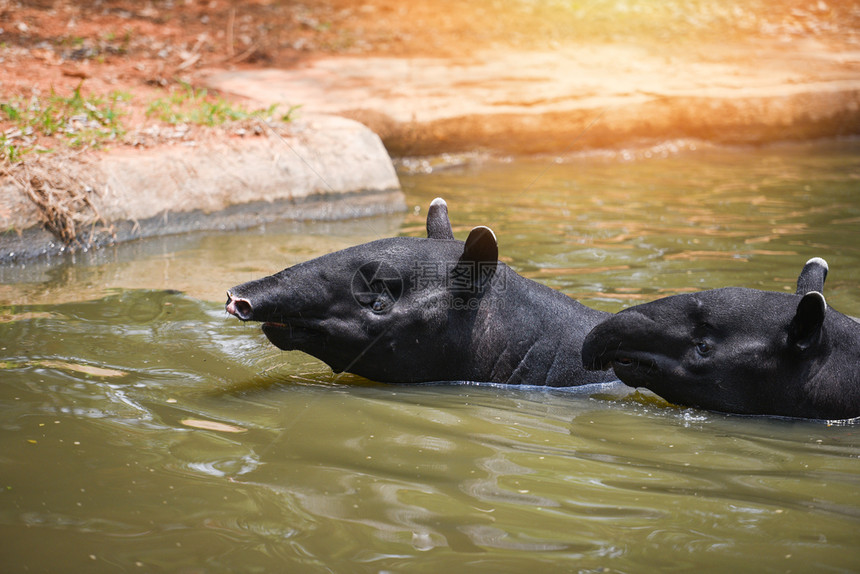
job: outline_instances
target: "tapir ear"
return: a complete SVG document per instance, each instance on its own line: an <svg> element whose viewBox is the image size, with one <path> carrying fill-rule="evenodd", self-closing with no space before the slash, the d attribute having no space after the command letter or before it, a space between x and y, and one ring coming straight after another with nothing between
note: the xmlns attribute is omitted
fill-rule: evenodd
<svg viewBox="0 0 860 574"><path fill-rule="evenodd" d="M498 261L498 247L494 233L489 228L481 226L473 229L466 240L463 253L452 273L451 283L452 289L461 293L475 295L483 292L489 281L496 273Z"/></svg>
<svg viewBox="0 0 860 574"><path fill-rule="evenodd" d="M816 343L819 337L824 320L827 306L824 296L820 292L812 291L805 294L798 305L796 313L789 326L789 344L797 349L802 351L808 349Z"/></svg>
<svg viewBox="0 0 860 574"><path fill-rule="evenodd" d="M428 212L426 225L428 238L433 239L454 239L453 233L449 218L447 205L444 199L440 198L436 198L431 203Z"/></svg>
<svg viewBox="0 0 860 574"><path fill-rule="evenodd" d="M804 266L797 280L797 285L796 294L802 296L810 292L815 291L823 293L824 284L828 273L828 264L823 258L815 257L808 260Z"/></svg>
<svg viewBox="0 0 860 574"><path fill-rule="evenodd" d="M497 262L498 258L498 246L495 234L490 228L484 226L480 226L473 229L466 240L463 254L460 258L460 262L488 263L493 264Z"/></svg>

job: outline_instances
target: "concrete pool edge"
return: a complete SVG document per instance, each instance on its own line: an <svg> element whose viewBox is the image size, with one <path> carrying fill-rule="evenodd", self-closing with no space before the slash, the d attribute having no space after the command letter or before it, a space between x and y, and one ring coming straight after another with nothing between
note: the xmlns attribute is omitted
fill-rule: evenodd
<svg viewBox="0 0 860 574"><path fill-rule="evenodd" d="M266 128L261 135L248 137L206 138L191 145L176 144L147 149L122 147L81 157L67 156L57 159L47 155L13 173L0 175L0 264L148 237L208 229L237 229L284 219L339 219L369 216L405 210L405 200L391 159L378 136L360 123L336 116L318 115ZM69 191L69 198L55 197ZM54 203L68 202L56 209Z"/></svg>

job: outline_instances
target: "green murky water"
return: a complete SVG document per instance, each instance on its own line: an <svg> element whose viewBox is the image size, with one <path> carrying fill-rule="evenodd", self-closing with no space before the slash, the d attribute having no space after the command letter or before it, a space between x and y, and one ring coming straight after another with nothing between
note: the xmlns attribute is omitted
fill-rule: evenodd
<svg viewBox="0 0 860 574"><path fill-rule="evenodd" d="M447 198L458 237L482 223L497 231L502 258L522 273L611 312L664 294L730 285L789 291L806 259L823 255L831 265L825 293L832 307L860 316L860 148L856 143L820 146L676 153L671 147L609 156L466 163L420 175L426 165L413 161L401 177L412 212L402 217L327 224L288 224L240 233L199 235L145 242L78 256L75 262L0 268L0 560L3 572L491 572L794 571L857 571L860 567L860 426L729 416L670 406L649 395L619 391L572 391L464 386L382 386L347 375L337 377L307 355L279 352L251 325L242 325L222 311L225 288L329 251L395 233L421 234L426 206L437 194Z"/></svg>

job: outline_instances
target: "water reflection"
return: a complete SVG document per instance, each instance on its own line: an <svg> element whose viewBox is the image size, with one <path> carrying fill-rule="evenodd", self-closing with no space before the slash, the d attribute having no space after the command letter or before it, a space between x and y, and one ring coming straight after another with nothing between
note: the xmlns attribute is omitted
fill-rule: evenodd
<svg viewBox="0 0 860 574"><path fill-rule="evenodd" d="M182 238L179 243L143 243L83 257L75 263L0 271L0 523L6 566L12 570L159 571L488 571L539 569L543 571L672 569L855 570L860 533L858 426L732 416L676 408L649 394L609 385L577 390L517 389L492 386L388 386L332 372L308 355L281 352L267 343L258 326L240 324L223 311L223 291L231 285L331 250L396 233L421 235L426 206L437 194L448 198L458 237L475 225L490 224L499 235L502 257L520 272L609 311L666 294L731 284L790 291L807 257L823 254L832 265L825 292L831 306L860 316L857 183L860 179L857 155L833 150L814 155L789 150L628 162L598 158L459 165L432 175L403 177L415 211L403 219L332 225L297 224L278 229Z"/></svg>
<svg viewBox="0 0 860 574"><path fill-rule="evenodd" d="M421 178L403 177L403 183L420 214L407 216L407 224L417 225L425 205L435 194L447 197L461 237L474 225L491 225L499 238L501 257L523 274L584 299L587 304L610 310L651 297L694 289L739 285L777 290L789 289L806 259L822 255L832 264L827 293L851 314L860 312L855 297L840 297L859 260L860 228L856 225L860 212L855 192L860 170L856 143L847 142L810 152L808 147L782 148L739 154L716 150L696 154L674 153L657 160L621 163L588 155L560 159L554 164L545 159L494 166L493 172L478 180L469 177L468 168L440 172L428 186ZM836 268L846 274L837 279ZM792 274L776 271L791 268ZM562 268L557 276L551 270Z"/></svg>

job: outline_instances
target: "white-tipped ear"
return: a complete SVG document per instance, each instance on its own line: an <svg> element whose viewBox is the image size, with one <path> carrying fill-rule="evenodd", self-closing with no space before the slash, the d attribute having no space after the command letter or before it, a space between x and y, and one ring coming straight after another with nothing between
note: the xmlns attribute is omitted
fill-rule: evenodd
<svg viewBox="0 0 860 574"><path fill-rule="evenodd" d="M825 298L820 292L812 291L803 296L799 303L794 317L789 326L789 344L801 351L805 350L811 347L818 341L825 318L827 307Z"/></svg>
<svg viewBox="0 0 860 574"><path fill-rule="evenodd" d="M457 275L455 291L468 294L477 295L484 291L486 287L495 275L498 268L498 247L495 235L489 228L482 226L474 228L466 239L463 252L459 260L455 271Z"/></svg>
<svg viewBox="0 0 860 574"><path fill-rule="evenodd" d="M467 261L489 263L497 262L498 258L498 246L495 234L490 228L483 226L478 226L471 231L465 243L464 252L459 261Z"/></svg>
<svg viewBox="0 0 860 574"><path fill-rule="evenodd" d="M823 267L828 270L828 265L825 259L824 259L820 257L814 257L809 259L806 263L806 265L815 264Z"/></svg>
<svg viewBox="0 0 860 574"><path fill-rule="evenodd" d="M829 269L827 262L823 258L815 257L807 261L798 277L797 284L796 294L802 296L809 292L816 291L823 294L824 285Z"/></svg>
<svg viewBox="0 0 860 574"><path fill-rule="evenodd" d="M448 214L447 204L443 198L436 198L431 203L428 212L426 226L428 239L454 239L454 237Z"/></svg>

